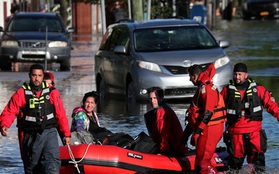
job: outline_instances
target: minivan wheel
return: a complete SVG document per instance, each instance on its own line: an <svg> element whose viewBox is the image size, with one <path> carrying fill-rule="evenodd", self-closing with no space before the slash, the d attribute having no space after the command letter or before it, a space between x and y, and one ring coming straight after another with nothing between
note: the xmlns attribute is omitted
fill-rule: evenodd
<svg viewBox="0 0 279 174"><path fill-rule="evenodd" d="M99 97L100 101L105 101L103 100L107 99L108 95L108 89L107 85L105 81L101 79L98 85L97 91L98 89L99 93Z"/></svg>
<svg viewBox="0 0 279 174"><path fill-rule="evenodd" d="M127 90L126 95L127 101L129 104L133 104L136 103L137 99L136 97L135 86L133 81L130 81L127 86Z"/></svg>

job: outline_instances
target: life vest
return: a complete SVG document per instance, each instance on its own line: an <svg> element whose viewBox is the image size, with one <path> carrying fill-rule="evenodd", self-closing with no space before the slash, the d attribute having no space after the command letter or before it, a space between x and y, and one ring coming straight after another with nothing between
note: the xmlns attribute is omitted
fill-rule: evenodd
<svg viewBox="0 0 279 174"><path fill-rule="evenodd" d="M214 125L225 122L226 120L226 111L225 104L223 98L217 90L216 91L218 94L218 102L214 109L213 115L207 125L210 126L210 125ZM190 105L190 106L187 111L188 116L187 117L188 125L189 123L194 131L202 120L203 119L199 116L202 114L200 109L193 101ZM199 96L200 92L199 91L196 102L197 101L198 101ZM214 85L213 87L215 88Z"/></svg>
<svg viewBox="0 0 279 174"><path fill-rule="evenodd" d="M242 116L249 118L254 121L262 121L262 111L263 111L260 98L259 98L257 90L257 85L253 80L249 79L248 78L249 85L245 92L243 99L241 101L241 95L234 85L235 84L231 81L228 89L228 93L227 114L227 118L229 123L231 123L235 122Z"/></svg>
<svg viewBox="0 0 279 174"><path fill-rule="evenodd" d="M50 102L50 92L55 88L49 88L47 83L43 82L42 85L42 91L40 97L35 97L37 96L33 93L31 89L30 84L24 83L22 87L23 88L25 93L26 105L25 107L21 109L23 116L20 121L19 120L18 127L19 127L26 131L40 131L46 128L50 128L58 126L57 125L57 121L55 116L54 107Z"/></svg>

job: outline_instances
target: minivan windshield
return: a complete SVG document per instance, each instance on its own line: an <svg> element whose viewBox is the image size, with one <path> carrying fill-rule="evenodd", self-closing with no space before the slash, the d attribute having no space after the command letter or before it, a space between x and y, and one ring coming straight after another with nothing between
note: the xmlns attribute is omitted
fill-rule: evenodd
<svg viewBox="0 0 279 174"><path fill-rule="evenodd" d="M177 27L151 28L145 29L138 29L134 31L134 40L135 50L139 52L150 52L163 51L186 50L209 49L219 47L216 41L213 37L208 31L205 27L197 26L179 26Z"/></svg>

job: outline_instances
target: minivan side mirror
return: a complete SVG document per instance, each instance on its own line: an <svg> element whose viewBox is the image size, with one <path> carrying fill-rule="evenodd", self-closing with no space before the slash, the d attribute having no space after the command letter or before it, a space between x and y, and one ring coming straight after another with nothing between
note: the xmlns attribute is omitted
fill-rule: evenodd
<svg viewBox="0 0 279 174"><path fill-rule="evenodd" d="M230 46L228 41L224 40L220 40L219 42L219 46L222 48L228 48Z"/></svg>
<svg viewBox="0 0 279 174"><path fill-rule="evenodd" d="M115 53L126 54L127 52L125 46L121 45L119 45L115 47L114 50Z"/></svg>

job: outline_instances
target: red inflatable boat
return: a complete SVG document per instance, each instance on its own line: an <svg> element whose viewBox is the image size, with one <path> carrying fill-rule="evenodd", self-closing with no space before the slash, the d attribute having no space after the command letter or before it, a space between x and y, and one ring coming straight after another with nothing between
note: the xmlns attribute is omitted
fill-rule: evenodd
<svg viewBox="0 0 279 174"><path fill-rule="evenodd" d="M161 155L151 154L147 154L123 148L117 146L107 145L83 144L78 145L62 146L60 148L61 167L60 172L62 174L74 174L78 173L93 174L135 174L163 173L167 174L176 173L190 173L195 170L194 163L195 165L195 151L190 151L186 156L182 157L169 157ZM227 170L225 159L228 155L225 148L221 147L216 149L216 152L211 161L213 166L215 166L219 171L223 171Z"/></svg>

